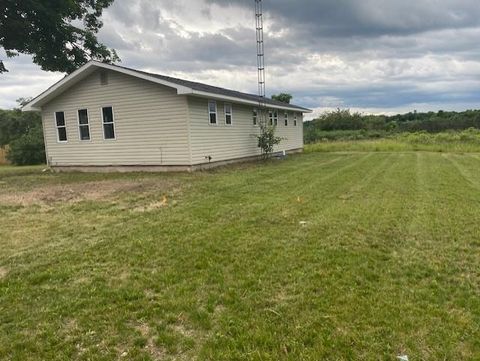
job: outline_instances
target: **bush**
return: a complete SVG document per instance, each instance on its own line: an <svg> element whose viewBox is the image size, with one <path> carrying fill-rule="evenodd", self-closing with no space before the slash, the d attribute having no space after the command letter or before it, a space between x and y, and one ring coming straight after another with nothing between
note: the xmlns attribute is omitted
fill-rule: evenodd
<svg viewBox="0 0 480 361"><path fill-rule="evenodd" d="M262 124L260 124L260 135L257 135L258 147L261 148L264 158L268 158L273 151L275 145L279 144L283 139L283 138L275 136L275 127L270 126Z"/></svg>
<svg viewBox="0 0 480 361"><path fill-rule="evenodd" d="M46 158L42 128L37 126L26 131L26 133L20 136L11 142L9 146L9 150L7 154L7 159L15 165L29 165L45 163Z"/></svg>

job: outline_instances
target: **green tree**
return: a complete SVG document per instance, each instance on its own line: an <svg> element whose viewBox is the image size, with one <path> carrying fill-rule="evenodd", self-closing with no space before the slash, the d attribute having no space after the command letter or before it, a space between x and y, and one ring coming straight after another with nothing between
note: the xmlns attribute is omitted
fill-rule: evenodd
<svg viewBox="0 0 480 361"><path fill-rule="evenodd" d="M34 63L40 65L43 70L65 72L70 73L80 66L93 59L111 63L119 60L115 50L108 48L97 40L96 34L103 25L101 18L103 10L112 4L114 0L1 0L0 13L0 47L4 48L8 57L13 57L21 53L32 55ZM0 59L0 73L8 71Z"/></svg>
<svg viewBox="0 0 480 361"><path fill-rule="evenodd" d="M291 100L293 97L291 94L287 93L281 93L277 95L272 95L272 100L274 100L289 104Z"/></svg>
<svg viewBox="0 0 480 361"><path fill-rule="evenodd" d="M45 163L46 160L43 133L41 124L28 129L25 133L24 133L10 143L7 155L7 159L16 165L32 165Z"/></svg>
<svg viewBox="0 0 480 361"><path fill-rule="evenodd" d="M41 117L39 113L35 112L23 112L19 109L5 110L0 109L0 148L10 144L14 140L27 133L32 128L41 127Z"/></svg>

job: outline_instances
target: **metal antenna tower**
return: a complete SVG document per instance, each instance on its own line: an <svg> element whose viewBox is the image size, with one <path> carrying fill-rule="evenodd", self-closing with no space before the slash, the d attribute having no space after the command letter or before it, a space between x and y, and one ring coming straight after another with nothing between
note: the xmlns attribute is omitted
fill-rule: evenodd
<svg viewBox="0 0 480 361"><path fill-rule="evenodd" d="M266 95L265 76L265 57L264 44L263 21L263 5L262 0L255 0L255 8L256 30L257 54L258 81L258 94L260 98L259 101L259 110L261 113L261 118L266 117L266 110L265 112L266 104L265 99Z"/></svg>

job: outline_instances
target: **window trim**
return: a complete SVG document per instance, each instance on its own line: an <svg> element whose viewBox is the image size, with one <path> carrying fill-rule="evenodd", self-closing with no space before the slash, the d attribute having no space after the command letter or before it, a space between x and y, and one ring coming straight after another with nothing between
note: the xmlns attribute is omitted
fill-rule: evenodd
<svg viewBox="0 0 480 361"><path fill-rule="evenodd" d="M224 103L224 118L225 126L233 126L233 105L230 103ZM226 107L229 106L230 106L230 114L229 112L230 118L230 124L227 123L227 116Z"/></svg>
<svg viewBox="0 0 480 361"><path fill-rule="evenodd" d="M274 110L273 119L273 124L276 128L278 125L278 110Z"/></svg>
<svg viewBox="0 0 480 361"><path fill-rule="evenodd" d="M269 125L271 126L275 125L274 124L273 118L274 120L273 114L273 110L271 109L268 110L269 121Z"/></svg>
<svg viewBox="0 0 480 361"><path fill-rule="evenodd" d="M116 127L115 122L116 124L115 118L116 120L114 109L114 107L110 105L106 105L101 107L100 110L102 121L102 126L103 140L106 141L113 141L117 140L117 134ZM111 122L105 123L104 120L103 108L110 108L112 109L112 113L113 121L110 123ZM104 125L106 124L113 124L114 138L105 138L105 130Z"/></svg>
<svg viewBox="0 0 480 361"><path fill-rule="evenodd" d="M68 143L68 139L67 126L66 116L65 111L54 111L54 124L56 132L57 143ZM64 126L58 126L57 121L56 113L63 113L64 119ZM58 129L60 128L65 128L66 140L60 140Z"/></svg>
<svg viewBox="0 0 480 361"><path fill-rule="evenodd" d="M284 114L284 124L287 128L289 125L289 115L287 111L285 111Z"/></svg>
<svg viewBox="0 0 480 361"><path fill-rule="evenodd" d="M88 108L80 108L78 109L77 110L77 120L79 137L79 141L82 142L91 142L92 140L90 122L90 118ZM87 119L88 123L86 124L80 124L80 116L79 112L84 109L87 113ZM83 127L87 126L89 131L89 139L87 140L82 139L81 134L81 129L82 125Z"/></svg>
<svg viewBox="0 0 480 361"><path fill-rule="evenodd" d="M254 127L258 127L259 126L258 123L258 108L254 107L252 111L252 119L253 123L252 121Z"/></svg>
<svg viewBox="0 0 480 361"><path fill-rule="evenodd" d="M218 126L218 108L217 101L213 100L208 100L207 106L208 112L208 124L211 126ZM215 113L214 113L210 111L210 104L213 103L215 104ZM212 123L211 120L211 114L215 114L215 123Z"/></svg>
<svg viewBox="0 0 480 361"><path fill-rule="evenodd" d="M296 112L294 114L294 126L296 127L297 126L298 116Z"/></svg>

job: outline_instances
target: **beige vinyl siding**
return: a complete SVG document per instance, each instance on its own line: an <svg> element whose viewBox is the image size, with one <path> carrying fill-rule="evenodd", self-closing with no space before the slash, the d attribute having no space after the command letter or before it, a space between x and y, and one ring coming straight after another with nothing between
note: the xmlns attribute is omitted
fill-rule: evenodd
<svg viewBox="0 0 480 361"><path fill-rule="evenodd" d="M232 106L232 125L225 125L224 102L217 100L217 125L209 125L208 103L209 99L189 96L188 101L190 120L190 144L192 155L192 164L208 163L208 156L212 157L211 162L228 160L258 155L260 154L255 135L259 133L259 128L253 125L252 111L254 107L229 102ZM303 133L302 114L298 112L297 127L293 126L293 113L289 112L289 127L284 127L283 122L283 110L279 110L279 124L277 128L277 135L285 138L275 150L277 151L299 149L303 148Z"/></svg>
<svg viewBox="0 0 480 361"><path fill-rule="evenodd" d="M188 138L188 110L186 97L177 95L175 90L164 86L116 72L108 71L108 85L101 85L99 70L69 89L42 108L42 115L45 132L47 155L51 165L82 166L131 165L190 165L190 154ZM116 140L104 140L102 117L102 107L113 106ZM88 109L91 141L80 141L77 113L78 109ZM65 111L68 141L64 143L57 142L54 112Z"/></svg>
<svg viewBox="0 0 480 361"><path fill-rule="evenodd" d="M301 112L296 113L297 115L297 127L294 126L294 112L288 110L288 126L284 126L284 110L278 110L278 125L276 128L276 135L280 137L284 138L279 145L275 147L275 151L302 149L304 145L303 142L303 116Z"/></svg>

